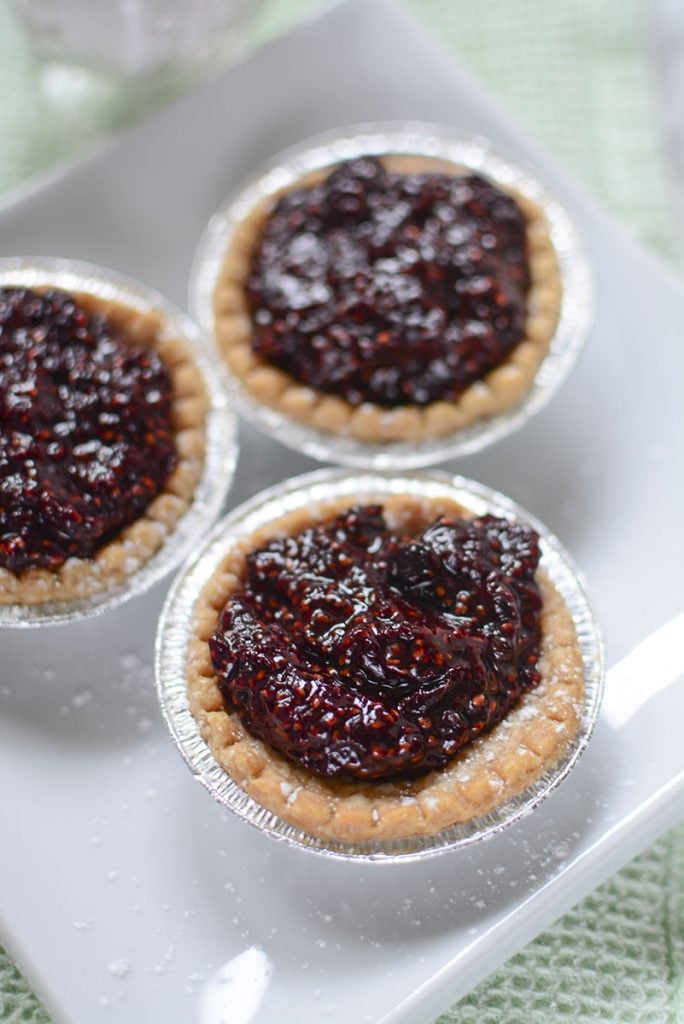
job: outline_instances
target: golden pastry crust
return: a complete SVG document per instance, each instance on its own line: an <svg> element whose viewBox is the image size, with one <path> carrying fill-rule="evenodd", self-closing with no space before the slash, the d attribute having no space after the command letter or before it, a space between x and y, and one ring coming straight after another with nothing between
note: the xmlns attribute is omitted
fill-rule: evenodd
<svg viewBox="0 0 684 1024"><path fill-rule="evenodd" d="M241 583L247 554L275 537L295 534L316 522L323 522L349 507L349 498L308 510L300 510L271 523L235 545L206 584L195 607L193 636L188 645L187 680L190 708L216 761L255 801L290 824L324 840L362 842L430 835L487 813L525 789L560 759L580 731L584 708L584 669L572 617L562 598L542 569L536 574L542 593L542 645L539 663L541 682L488 734L476 740L445 767L415 780L401 780L384 783L344 782L322 778L290 762L244 728L236 711L227 709L212 668L208 640L229 597ZM389 527L412 533L422 529L440 514L473 515L454 502L411 498L368 498L382 503Z"/></svg>
<svg viewBox="0 0 684 1024"><path fill-rule="evenodd" d="M287 190L320 182L332 171L333 165L300 178L293 186L276 192L257 206L237 225L219 272L214 294L214 321L217 344L230 368L253 398L303 424L329 434L353 438L364 443L433 441L514 408L530 389L540 365L550 349L560 313L562 290L559 263L542 207L526 196L495 181L495 185L513 196L526 218L531 282L527 300L525 336L503 363L467 388L456 401L438 400L423 406L409 405L388 409L367 401L356 407L344 399L307 386L255 354L251 346L252 326L244 287L255 248L266 220L279 197ZM443 160L424 157L385 156L381 160L388 170L407 174L423 170L462 174L469 169Z"/></svg>
<svg viewBox="0 0 684 1024"><path fill-rule="evenodd" d="M18 575L0 566L0 605L35 605L89 598L115 587L133 574L158 551L189 507L203 470L206 438L205 420L209 407L209 399L202 375L189 344L172 332L163 314L155 311L142 311L113 300L106 300L88 293L74 292L74 298L88 313L104 315L127 343L155 348L171 377L172 389L171 413L177 454L177 465L159 493L139 518L121 530L117 537L89 558L70 557L57 569L31 568ZM44 285L35 291L46 290Z"/></svg>

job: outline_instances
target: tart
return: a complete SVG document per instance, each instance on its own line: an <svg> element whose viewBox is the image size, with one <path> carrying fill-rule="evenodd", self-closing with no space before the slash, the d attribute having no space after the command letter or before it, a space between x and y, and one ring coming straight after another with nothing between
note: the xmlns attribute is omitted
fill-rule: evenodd
<svg viewBox="0 0 684 1024"><path fill-rule="evenodd" d="M486 815L517 796L561 761L577 741L585 710L584 664L571 611L539 561L538 537L532 528L497 517L479 516L450 498L383 492L354 508L348 496L289 512L235 541L202 589L194 605L186 668L189 707L216 762L254 802L291 826L326 843L361 844L431 836Z"/></svg>
<svg viewBox="0 0 684 1024"><path fill-rule="evenodd" d="M126 302L125 289L99 281L91 290L53 288L49 270L35 273L36 283L27 286L20 273L5 275L0 288L0 605L38 606L93 598L123 584L160 550L190 507L203 472L210 398L195 352L162 309L141 301L138 292Z"/></svg>
<svg viewBox="0 0 684 1024"><path fill-rule="evenodd" d="M554 338L561 307L562 293L559 261L542 204L511 185L499 183L450 160L422 155L360 154L351 159L320 167L254 201L234 223L215 283L212 315L217 341L230 369L251 400L322 434L365 444L429 444L469 429L518 407L529 391Z"/></svg>

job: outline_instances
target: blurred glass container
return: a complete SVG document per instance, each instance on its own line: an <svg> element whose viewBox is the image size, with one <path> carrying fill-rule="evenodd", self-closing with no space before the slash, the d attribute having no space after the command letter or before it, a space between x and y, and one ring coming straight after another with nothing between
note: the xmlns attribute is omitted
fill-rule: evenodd
<svg viewBox="0 0 684 1024"><path fill-rule="evenodd" d="M56 120L52 128L68 150L107 131L120 128L146 108L161 103L187 87L218 75L241 54L251 20L263 6L263 0L14 0L39 61L42 94Z"/></svg>
<svg viewBox="0 0 684 1024"><path fill-rule="evenodd" d="M261 0L15 0L18 11L28 29L37 52L44 61L68 64L124 79L147 79L161 74L195 71L202 76L231 58L242 42L245 26L261 5Z"/></svg>

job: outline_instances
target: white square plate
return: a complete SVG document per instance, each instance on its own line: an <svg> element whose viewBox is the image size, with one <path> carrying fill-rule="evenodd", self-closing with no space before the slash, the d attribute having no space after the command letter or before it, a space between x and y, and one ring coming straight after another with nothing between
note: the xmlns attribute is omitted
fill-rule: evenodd
<svg viewBox="0 0 684 1024"><path fill-rule="evenodd" d="M126 1024L268 1024L369 1021L396 1024L428 1022L656 836L684 811L684 762L677 725L682 719L682 594L684 294L673 278L582 197L410 20L386 0L352 0L265 49L222 79L168 107L85 161L14 198L0 214L0 253L62 255L93 261L137 277L183 306L194 247L211 212L243 176L286 145L334 126L380 119L424 119L487 135L539 169L579 220L596 269L598 308L589 348L564 391L522 431L487 452L459 463L458 470L503 491L537 514L566 543L586 572L607 640L609 672L604 712L589 750L569 780L534 814L485 844L426 862L370 866L337 864L277 844L223 813L193 781L163 730L151 682L153 637L164 588L101 617L78 625L0 635L0 782L4 827L0 851L0 931L60 1023L92 1024L101 1009ZM243 452L230 505L313 464L243 428Z"/></svg>

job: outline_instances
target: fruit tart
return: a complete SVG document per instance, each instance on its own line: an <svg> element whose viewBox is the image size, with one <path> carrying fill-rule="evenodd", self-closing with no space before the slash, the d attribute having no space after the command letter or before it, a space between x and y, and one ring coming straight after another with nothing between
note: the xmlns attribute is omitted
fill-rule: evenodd
<svg viewBox="0 0 684 1024"><path fill-rule="evenodd" d="M525 523L454 495L454 489L442 484L422 495L413 478L405 491L380 481L374 486L346 487L337 499L283 502L280 515L248 532L237 531L216 564L194 577L204 581L191 608L185 667L189 708L216 764L259 806L300 832L326 842L357 845L434 836L489 814L520 794L570 756L586 723L585 665L573 613L545 564L537 531ZM221 544L220 534L211 547L214 560Z"/></svg>
<svg viewBox="0 0 684 1024"><path fill-rule="evenodd" d="M211 231L210 257L217 269L203 314L248 405L261 411L261 422L289 441L275 413L337 443L403 448L404 462L429 461L430 445L440 458L446 438L472 445L485 429L502 431L502 417L520 408L553 344L563 303L562 268L543 197L507 176L497 181L495 162L473 161L475 167L436 155L403 152L411 143L388 134L385 141L352 140L353 157L335 161L335 146L315 148L284 165L288 184L275 171L241 194ZM344 458L344 444L330 451ZM300 446L296 433L289 440Z"/></svg>
<svg viewBox="0 0 684 1024"><path fill-rule="evenodd" d="M195 343L161 300L105 272L60 261L45 261L19 270L0 268L0 605L26 608L88 600L121 586L157 554L189 511L204 472L208 421L212 401Z"/></svg>

